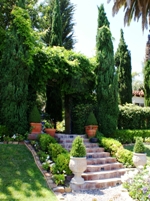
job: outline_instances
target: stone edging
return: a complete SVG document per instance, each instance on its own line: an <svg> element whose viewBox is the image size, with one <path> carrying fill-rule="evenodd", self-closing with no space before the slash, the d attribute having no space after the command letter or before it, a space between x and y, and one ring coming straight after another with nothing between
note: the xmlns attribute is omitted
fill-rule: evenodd
<svg viewBox="0 0 150 201"><path fill-rule="evenodd" d="M62 200L62 198L60 198L62 194L63 193L67 193L67 189L66 191L65 188L62 186L58 186L53 182L51 178L52 178L52 175L45 170L42 169L42 165L37 154L31 145L27 143L24 143L27 148L31 153L33 156L35 162L37 166L43 175L46 181L48 186L53 192L57 198Z"/></svg>

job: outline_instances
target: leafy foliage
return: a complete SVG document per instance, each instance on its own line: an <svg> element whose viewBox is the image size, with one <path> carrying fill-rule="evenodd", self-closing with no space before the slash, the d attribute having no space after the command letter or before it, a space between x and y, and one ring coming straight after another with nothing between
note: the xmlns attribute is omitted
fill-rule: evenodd
<svg viewBox="0 0 150 201"><path fill-rule="evenodd" d="M99 18L98 20L103 22L103 24L97 23L101 25L102 26L97 29L96 44L96 52L97 66L95 71L97 76L96 79L96 91L97 95L98 111L98 117L97 115L98 124L101 124L100 128L99 128L102 133L107 136L110 136L116 128L118 115L118 93L117 80L117 76L114 65L114 56L112 38L110 30L108 26L108 21L106 15L103 11L104 9L103 4L99 9Z"/></svg>
<svg viewBox="0 0 150 201"><path fill-rule="evenodd" d="M115 54L115 66L117 66L118 70L118 79L119 97L119 101L121 105L125 104L126 103L132 103L132 83L131 66L131 54L129 50L128 51L127 46L124 39L123 31L121 28L121 33L120 42L117 50Z"/></svg>
<svg viewBox="0 0 150 201"><path fill-rule="evenodd" d="M131 104L125 104L127 105L122 105L124 106L119 105L119 111L118 124L118 128L121 129L149 129L150 127L150 108L148 107L142 107Z"/></svg>
<svg viewBox="0 0 150 201"><path fill-rule="evenodd" d="M146 62L144 66L144 90L145 88L144 93L145 105L148 106L150 106L150 85L149 81L150 79L150 61L149 60L147 61Z"/></svg>
<svg viewBox="0 0 150 201"><path fill-rule="evenodd" d="M86 155L86 150L83 140L80 136L77 136L74 140L72 144L72 147L70 151L70 155L74 157L85 157Z"/></svg>
<svg viewBox="0 0 150 201"><path fill-rule="evenodd" d="M113 156L116 157L117 160L122 163L127 167L134 167L132 159L133 155L132 152L127 150L123 148L122 144L118 141L112 138L100 137L98 136L100 146L103 146L105 150L106 151L110 152L112 157Z"/></svg>
<svg viewBox="0 0 150 201"><path fill-rule="evenodd" d="M132 20L133 19L138 22L141 17L142 19L141 18L142 26L142 30L147 29L148 25L148 22L150 6L149 1L145 1L141 0L140 1L132 0L117 0L113 2L115 3L114 4L112 9L113 15L117 14L119 10L123 7L124 7L125 14L124 15L124 24L130 25L130 24ZM111 0L109 0L110 3Z"/></svg>
<svg viewBox="0 0 150 201"><path fill-rule="evenodd" d="M72 49L73 49L75 42L73 28L75 24L73 21L73 17L75 6L69 1L71 0L59 0L60 8L60 12L62 35L62 46L69 50ZM55 4L55 0L51 0L48 4L44 5L43 6L42 18L45 19L46 19L45 25L46 33L42 38L45 43L46 43L48 47L51 43L52 25L52 21L54 17L53 13ZM43 22L42 23L43 25Z"/></svg>
<svg viewBox="0 0 150 201"><path fill-rule="evenodd" d="M97 125L98 123L96 118L93 112L90 112L90 113L86 121L86 125Z"/></svg>
<svg viewBox="0 0 150 201"><path fill-rule="evenodd" d="M125 144L134 143L137 136L138 137L142 137L144 140L144 141L148 139L150 136L150 130L146 129L148 130L144 129L140 130L132 129L134 130L126 129L120 129L122 130L117 130L113 133L112 137L117 140L123 144Z"/></svg>
<svg viewBox="0 0 150 201"><path fill-rule="evenodd" d="M65 175L63 174L54 174L52 178L56 185L63 185L65 181Z"/></svg>
<svg viewBox="0 0 150 201"><path fill-rule="evenodd" d="M67 153L67 150L63 148L60 144L54 143L50 143L52 144L49 144L48 148L48 152L51 157L51 159L55 162L56 162L58 155L63 153Z"/></svg>
<svg viewBox="0 0 150 201"><path fill-rule="evenodd" d="M56 140L54 138L47 134L40 134L38 139L39 143L40 146L42 151L48 151L48 148L49 144L54 143L56 143Z"/></svg>
<svg viewBox="0 0 150 201"><path fill-rule="evenodd" d="M76 133L81 134L85 133L85 130L84 125L85 127L87 117L93 107L92 104L85 104L83 103L81 104L82 103L78 104L74 106L73 105L72 112L72 133Z"/></svg>
<svg viewBox="0 0 150 201"><path fill-rule="evenodd" d="M70 155L69 153L61 153L63 154L59 154L54 165L51 167L51 170L52 174L62 174L71 175L72 173L69 167Z"/></svg>
<svg viewBox="0 0 150 201"><path fill-rule="evenodd" d="M133 171L131 171L125 174L123 178L123 187L127 189L129 193L129 194L134 200L141 201L146 201L150 199L150 193L149 178L150 170L149 166L146 166L146 167L142 169L138 168L137 170L137 168Z"/></svg>
<svg viewBox="0 0 150 201"><path fill-rule="evenodd" d="M41 118L40 113L37 107L37 105L34 105L30 113L29 118L29 122L40 123L41 122Z"/></svg>
<svg viewBox="0 0 150 201"><path fill-rule="evenodd" d="M0 64L1 73L0 77L0 81L1 105L1 115L3 116L2 123L6 125L11 133L17 133L24 134L28 129L27 115L27 111L28 81L29 75L32 71L34 67L32 57L33 59L35 39L34 33L31 27L31 22L28 13L23 9L19 7L14 7L11 13L11 17L12 21L6 32L6 37L4 41L4 46L1 63Z"/></svg>
<svg viewBox="0 0 150 201"><path fill-rule="evenodd" d="M136 139L133 151L136 153L145 153L145 147L143 143L143 139L140 137L136 137Z"/></svg>

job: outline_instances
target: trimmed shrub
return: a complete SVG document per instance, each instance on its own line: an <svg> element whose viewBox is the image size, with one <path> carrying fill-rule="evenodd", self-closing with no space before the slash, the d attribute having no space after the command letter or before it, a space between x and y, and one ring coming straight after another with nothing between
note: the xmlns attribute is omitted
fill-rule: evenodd
<svg viewBox="0 0 150 201"><path fill-rule="evenodd" d="M123 144L134 143L137 136L138 137L142 137L144 140L145 142L146 138L149 138L150 136L150 130L146 129L148 130L144 129L146 130L131 130L127 129L129 130L116 130L112 136L114 138Z"/></svg>
<svg viewBox="0 0 150 201"><path fill-rule="evenodd" d="M52 178L54 182L56 185L64 185L65 181L65 175L63 174L55 174L55 176L54 174Z"/></svg>
<svg viewBox="0 0 150 201"><path fill-rule="evenodd" d="M47 134L40 134L38 138L39 144L42 151L48 151L48 145L51 143L56 143L55 137L54 139L52 136L51 136Z"/></svg>
<svg viewBox="0 0 150 201"><path fill-rule="evenodd" d="M51 168L52 175L53 174L62 174L71 175L72 173L72 172L69 167L70 155L69 153L61 153L63 154L59 154L55 162L55 163Z"/></svg>
<svg viewBox="0 0 150 201"><path fill-rule="evenodd" d="M41 122L41 118L40 113L36 105L34 105L32 109L30 114L29 115L29 122L32 123L30 122L39 123Z"/></svg>
<svg viewBox="0 0 150 201"><path fill-rule="evenodd" d="M145 153L145 147L143 141L144 140L140 137L137 137L136 140L133 151L136 153Z"/></svg>
<svg viewBox="0 0 150 201"><path fill-rule="evenodd" d="M99 145L104 147L105 151L106 151L110 152L111 156L116 157L116 158L119 162L123 163L124 166L129 167L134 167L132 160L132 156L133 156L132 152L127 150L123 148L122 144L118 141L114 139L110 138L102 137L97 139L99 139Z"/></svg>
<svg viewBox="0 0 150 201"><path fill-rule="evenodd" d="M74 140L72 144L72 149L71 147L70 155L74 157L85 157L86 155L86 148L83 142L83 139L79 136L77 136Z"/></svg>
<svg viewBox="0 0 150 201"><path fill-rule="evenodd" d="M135 105L131 104L127 104L125 105L119 105L119 109L118 124L118 129L149 129L150 127L150 107L142 107Z"/></svg>
<svg viewBox="0 0 150 201"><path fill-rule="evenodd" d="M38 151L37 155L38 155L41 162L45 162L48 156L48 154L44 153L46 152L39 150L41 151Z"/></svg>
<svg viewBox="0 0 150 201"><path fill-rule="evenodd" d="M123 163L124 166L129 167L134 167L133 160L132 161L133 153L132 152L126 149L122 148L118 149L117 153L115 155L118 161L122 163Z"/></svg>
<svg viewBox="0 0 150 201"><path fill-rule="evenodd" d="M48 152L51 158L54 162L56 162L58 155L63 153L67 153L69 152L60 145L61 144L53 143L55 144L52 143L48 145Z"/></svg>
<svg viewBox="0 0 150 201"><path fill-rule="evenodd" d="M97 119L96 118L93 112L90 112L90 113L87 119L86 124L87 125L98 125Z"/></svg>

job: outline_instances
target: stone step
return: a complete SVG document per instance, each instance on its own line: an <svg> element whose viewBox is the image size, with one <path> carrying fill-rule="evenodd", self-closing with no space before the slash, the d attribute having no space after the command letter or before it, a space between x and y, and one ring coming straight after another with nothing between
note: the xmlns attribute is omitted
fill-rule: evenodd
<svg viewBox="0 0 150 201"><path fill-rule="evenodd" d="M84 143L87 149L88 148L99 148L98 144L95 143L95 145L89 142L90 143ZM62 147L63 146L65 149L70 150L72 146L72 143L60 143Z"/></svg>
<svg viewBox="0 0 150 201"><path fill-rule="evenodd" d="M70 184L71 188L75 191L82 190L86 190L90 189L88 190L95 189L101 189L105 188L112 187L119 185L122 183L120 178L116 177L118 178L111 178L107 179L95 180L85 181L84 184L78 185L72 183Z"/></svg>
<svg viewBox="0 0 150 201"><path fill-rule="evenodd" d="M58 138L60 139L60 143L72 143L74 139L75 138L69 139L71 138ZM83 142L85 143L89 143L89 139L83 138Z"/></svg>
<svg viewBox="0 0 150 201"><path fill-rule="evenodd" d="M100 158L109 157L110 155L110 153L108 152L89 152L91 153L87 153L86 156L88 158Z"/></svg>
<svg viewBox="0 0 150 201"><path fill-rule="evenodd" d="M84 180L89 180L87 181L91 180L95 180L106 179L118 177L122 177L120 176L124 174L126 170L123 168L122 169L114 170L110 170L95 172L85 172L82 174L82 178L83 176Z"/></svg>
<svg viewBox="0 0 150 201"><path fill-rule="evenodd" d="M84 139L88 139L87 138L86 134L81 135L73 134L66 134L56 133L55 136L56 137L60 139L67 139L65 138L69 139L73 139L77 137L78 136L79 136Z"/></svg>
<svg viewBox="0 0 150 201"><path fill-rule="evenodd" d="M98 152L104 152L104 148L102 147L93 147L89 148L86 148L86 153L92 153L95 152L93 153Z"/></svg>
<svg viewBox="0 0 150 201"><path fill-rule="evenodd" d="M85 180L84 184L80 185L78 184L70 183L71 188L74 190L81 190L96 189L101 188L99 189L115 186L121 184L121 175L123 175L126 171L122 164L116 161L116 158L110 157L110 153L109 152L105 152L103 147L99 147L99 143L93 143L89 142L89 140L86 135L80 135L82 137L85 145L86 146L87 168L83 174L82 175L82 176ZM75 137L79 135L60 134L56 134L56 137L59 138L59 142L63 147L69 151L70 151L71 147L72 147L72 143Z"/></svg>
<svg viewBox="0 0 150 201"><path fill-rule="evenodd" d="M85 172L95 172L102 171L111 170L115 170L121 168L123 168L123 164L122 164L118 162L114 162L116 163L106 164L101 164L91 165L87 165L87 170L86 168Z"/></svg>
<svg viewBox="0 0 150 201"><path fill-rule="evenodd" d="M101 164L107 164L110 163L108 164L116 162L116 158L110 157L105 157L103 158L87 158L87 165Z"/></svg>

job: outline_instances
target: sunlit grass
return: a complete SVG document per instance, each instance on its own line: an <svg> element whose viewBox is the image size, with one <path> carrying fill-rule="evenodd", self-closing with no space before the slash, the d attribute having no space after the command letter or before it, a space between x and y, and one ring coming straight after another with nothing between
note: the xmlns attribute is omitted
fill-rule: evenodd
<svg viewBox="0 0 150 201"><path fill-rule="evenodd" d="M31 154L27 148L23 145L14 145L12 144L8 145L4 144L0 144L0 200L15 201L28 201L26 200L35 201L57 201L57 199L53 192L49 189L45 180L43 176L37 167Z"/></svg>

